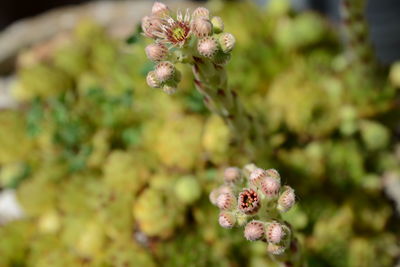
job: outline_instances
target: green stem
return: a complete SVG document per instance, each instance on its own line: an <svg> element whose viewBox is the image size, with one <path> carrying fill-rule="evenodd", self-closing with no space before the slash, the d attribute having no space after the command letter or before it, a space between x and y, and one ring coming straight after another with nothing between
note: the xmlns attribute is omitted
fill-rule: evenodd
<svg viewBox="0 0 400 267"><path fill-rule="evenodd" d="M245 110L238 97L236 92L230 89L227 85L227 77L225 68L223 66L215 64L209 61L193 56L193 64L194 82L197 89L203 96L204 102L208 109L222 117L230 129L236 142L238 142L246 151L250 157L255 158L257 154L257 150L263 150L265 143L265 137L259 120L257 120Z"/></svg>

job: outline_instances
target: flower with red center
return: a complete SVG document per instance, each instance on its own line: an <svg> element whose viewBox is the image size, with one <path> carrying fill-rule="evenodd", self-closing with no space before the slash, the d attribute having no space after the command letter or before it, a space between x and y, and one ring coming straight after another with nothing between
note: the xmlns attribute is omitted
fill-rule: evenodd
<svg viewBox="0 0 400 267"><path fill-rule="evenodd" d="M164 19L159 31L152 32L161 42L175 46L182 47L186 42L189 38L191 34L190 19L190 15L188 11L187 11L184 17L181 12L178 12L176 20L171 17L168 17Z"/></svg>
<svg viewBox="0 0 400 267"><path fill-rule="evenodd" d="M257 192L252 189L245 189L239 194L238 203L238 207L240 211L248 215L251 215L257 213L260 207L260 199L257 193Z"/></svg>

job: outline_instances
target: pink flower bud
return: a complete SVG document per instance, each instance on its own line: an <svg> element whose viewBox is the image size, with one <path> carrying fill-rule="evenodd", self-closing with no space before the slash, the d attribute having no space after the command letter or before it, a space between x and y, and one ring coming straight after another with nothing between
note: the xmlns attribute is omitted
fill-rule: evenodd
<svg viewBox="0 0 400 267"><path fill-rule="evenodd" d="M291 187L287 186L285 186L283 191L278 200L278 202L277 209L281 212L285 212L289 210L295 203L295 195L294 191Z"/></svg>
<svg viewBox="0 0 400 267"><path fill-rule="evenodd" d="M250 173L249 180L252 185L258 188L260 187L261 183L262 180L266 177L266 173L264 169L258 168L256 168Z"/></svg>
<svg viewBox="0 0 400 267"><path fill-rule="evenodd" d="M202 17L206 17L204 18L209 19L209 10L203 7L199 7L197 8L193 11L192 16L193 18Z"/></svg>
<svg viewBox="0 0 400 267"><path fill-rule="evenodd" d="M211 192L209 196L210 201L213 205L217 205L217 201L218 197L222 194L233 194L232 188L226 185L223 185L211 191Z"/></svg>
<svg viewBox="0 0 400 267"><path fill-rule="evenodd" d="M160 32L161 30L162 23L162 19L155 16L146 16L142 18L142 28L143 32L147 37L152 38L156 38L156 32Z"/></svg>
<svg viewBox="0 0 400 267"><path fill-rule="evenodd" d="M194 20L191 26L191 29L193 33L196 37L201 38L205 37L211 34L212 32L212 25L210 21L207 18L203 17L199 17L195 19Z"/></svg>
<svg viewBox="0 0 400 267"><path fill-rule="evenodd" d="M252 215L257 213L261 205L260 203L260 199L257 193L252 189L245 189L239 194L238 203L238 207L240 211L247 215Z"/></svg>
<svg viewBox="0 0 400 267"><path fill-rule="evenodd" d="M269 176L279 180L280 182L280 175L276 169L267 169L266 172L267 176Z"/></svg>
<svg viewBox="0 0 400 267"><path fill-rule="evenodd" d="M203 38L198 41L198 45L197 47L198 51L202 56L206 57L211 58L215 55L218 50L218 46L217 41L212 37L208 36L204 38Z"/></svg>
<svg viewBox="0 0 400 267"><path fill-rule="evenodd" d="M234 195L230 193L223 193L218 196L216 203L218 207L222 210L229 210L233 209L236 205L236 200Z"/></svg>
<svg viewBox="0 0 400 267"><path fill-rule="evenodd" d="M159 61L165 60L167 56L168 52L168 48L163 44L159 43L155 43L147 46L145 49L146 54L149 59L156 62Z"/></svg>
<svg viewBox="0 0 400 267"><path fill-rule="evenodd" d="M155 74L155 71L151 71L147 74L146 81L147 83L150 87L155 88L159 88L161 84L160 85L160 81L157 78Z"/></svg>
<svg viewBox="0 0 400 267"><path fill-rule="evenodd" d="M235 41L235 37L232 34L228 33L223 33L219 38L219 42L222 50L223 52L228 53L232 51L235 45L236 39Z"/></svg>
<svg viewBox="0 0 400 267"><path fill-rule="evenodd" d="M265 227L263 222L254 220L250 222L245 226L244 234L245 238L250 241L256 241L265 238Z"/></svg>
<svg viewBox="0 0 400 267"><path fill-rule="evenodd" d="M213 28L214 33L218 33L216 34L223 32L224 28L224 24L222 19L220 17L216 16L212 18L211 21Z"/></svg>
<svg viewBox="0 0 400 267"><path fill-rule="evenodd" d="M267 198L268 199L273 199L277 197L278 197L280 187L280 183L279 180L269 176L266 176L261 182L261 190Z"/></svg>
<svg viewBox="0 0 400 267"><path fill-rule="evenodd" d="M220 225L225 228L231 228L235 225L236 221L236 217L231 213L230 212L222 211L219 215L219 220L218 220Z"/></svg>
<svg viewBox="0 0 400 267"><path fill-rule="evenodd" d="M157 1L153 3L152 10L152 15L158 16L161 17L167 15L168 15L169 11L168 7L164 4L160 2Z"/></svg>
<svg viewBox="0 0 400 267"><path fill-rule="evenodd" d="M285 246L277 245L278 244L269 243L267 247L267 251L272 254L275 255L281 255L285 250Z"/></svg>
<svg viewBox="0 0 400 267"><path fill-rule="evenodd" d="M241 172L239 168L235 167L228 167L230 168L226 168L224 172L224 181L227 183L234 183L238 181L241 177Z"/></svg>
<svg viewBox="0 0 400 267"><path fill-rule="evenodd" d="M171 62L165 61L158 63L155 69L155 73L157 78L160 82L165 82L170 80L173 79L175 73L175 69L174 65Z"/></svg>
<svg viewBox="0 0 400 267"><path fill-rule="evenodd" d="M281 242L285 235L285 232L281 224L280 224L276 222L271 222L267 227L266 231L267 241L271 243L276 244L281 243Z"/></svg>

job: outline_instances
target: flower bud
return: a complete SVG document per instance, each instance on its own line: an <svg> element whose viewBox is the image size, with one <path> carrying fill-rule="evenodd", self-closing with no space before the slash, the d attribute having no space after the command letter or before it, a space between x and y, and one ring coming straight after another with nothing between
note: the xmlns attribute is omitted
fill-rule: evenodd
<svg viewBox="0 0 400 267"><path fill-rule="evenodd" d="M279 180L269 176L266 176L261 182L261 190L267 198L268 199L273 199L277 197L278 197L280 187L280 183Z"/></svg>
<svg viewBox="0 0 400 267"><path fill-rule="evenodd" d="M266 176L266 172L265 170L260 168L255 168L250 174L249 178L250 184L251 184L256 187L260 187L261 183L261 182Z"/></svg>
<svg viewBox="0 0 400 267"><path fill-rule="evenodd" d="M158 88L162 85L161 84L157 77L156 76L155 71L151 71L147 74L146 80L147 84L151 87L154 88Z"/></svg>
<svg viewBox="0 0 400 267"><path fill-rule="evenodd" d="M175 86L173 86L166 84L162 87L163 90L166 94L170 95L174 94L177 90L177 87Z"/></svg>
<svg viewBox="0 0 400 267"><path fill-rule="evenodd" d="M203 18L209 19L209 10L203 7L199 7L195 9L192 14L192 18L205 17Z"/></svg>
<svg viewBox="0 0 400 267"><path fill-rule="evenodd" d="M222 19L221 18L221 17L216 16L212 18L211 21L213 28L214 33L218 34L219 33L223 32L224 28L224 24Z"/></svg>
<svg viewBox="0 0 400 267"><path fill-rule="evenodd" d="M224 228L231 228L235 225L236 221L236 220L235 216L231 213L230 212L222 211L219 215L219 220L218 220L220 225Z"/></svg>
<svg viewBox="0 0 400 267"><path fill-rule="evenodd" d="M159 43L149 44L145 49L145 52L147 56L151 61L156 61L154 62L165 60L167 56L168 52L168 48L163 44Z"/></svg>
<svg viewBox="0 0 400 267"><path fill-rule="evenodd" d="M276 169L267 169L266 172L267 176L272 177L280 181L281 177L280 179L280 175Z"/></svg>
<svg viewBox="0 0 400 267"><path fill-rule="evenodd" d="M269 243L267 247L267 251L272 254L275 255L281 255L285 250L285 246L274 244L273 243Z"/></svg>
<svg viewBox="0 0 400 267"><path fill-rule="evenodd" d="M210 192L209 197L210 202L214 205L217 205L217 201L219 194L220 196L220 192L219 188L215 188L217 189L214 189Z"/></svg>
<svg viewBox="0 0 400 267"><path fill-rule="evenodd" d="M158 63L155 69L155 73L157 78L160 82L165 82L170 80L174 78L175 71L175 67L174 66L171 62L165 61Z"/></svg>
<svg viewBox="0 0 400 267"><path fill-rule="evenodd" d="M245 238L250 241L255 241L263 239L265 236L265 227L263 222L254 220L250 222L245 226L244 234Z"/></svg>
<svg viewBox="0 0 400 267"><path fill-rule="evenodd" d="M219 195L216 201L217 206L222 210L229 210L233 209L236 205L236 200L234 195L229 193L224 193Z"/></svg>
<svg viewBox="0 0 400 267"><path fill-rule="evenodd" d="M267 226L266 231L267 241L270 243L276 244L281 243L282 240L286 234L281 224L280 224L276 222L272 222Z"/></svg>
<svg viewBox="0 0 400 267"><path fill-rule="evenodd" d="M277 209L281 212L285 212L289 210L295 203L295 195L294 190L290 187L285 185L283 193L280 196L278 200L278 202Z"/></svg>
<svg viewBox="0 0 400 267"><path fill-rule="evenodd" d="M235 38L232 34L228 33L223 33L219 38L219 43L223 52L228 53L232 51L235 45L236 40L235 39Z"/></svg>
<svg viewBox="0 0 400 267"><path fill-rule="evenodd" d="M152 8L152 12L151 10L152 15L162 17L168 15L169 11L168 7L164 4L160 2L156 1L153 5Z"/></svg>
<svg viewBox="0 0 400 267"><path fill-rule="evenodd" d="M197 17L193 22L191 26L191 29L193 33L196 37L201 38L205 37L211 34L212 32L213 27L211 23L207 18L203 17Z"/></svg>
<svg viewBox="0 0 400 267"><path fill-rule="evenodd" d="M206 57L211 58L217 53L218 49L218 45L216 39L212 37L208 36L204 38L203 38L198 41L198 45L197 47L198 51L202 56Z"/></svg>
<svg viewBox="0 0 400 267"><path fill-rule="evenodd" d="M146 16L142 18L142 23L141 25L143 32L147 37L152 38L156 38L156 37L155 33L160 31L161 30L162 22L161 18L160 18L153 16Z"/></svg>
<svg viewBox="0 0 400 267"><path fill-rule="evenodd" d="M252 189L244 189L239 195L238 202L238 206L239 210L245 214L250 215L256 214L258 211L261 205L260 203L260 199L257 193Z"/></svg>
<svg viewBox="0 0 400 267"><path fill-rule="evenodd" d="M241 176L241 172L239 168L235 167L229 167L225 169L224 174L224 181L227 183L234 183L240 180Z"/></svg>

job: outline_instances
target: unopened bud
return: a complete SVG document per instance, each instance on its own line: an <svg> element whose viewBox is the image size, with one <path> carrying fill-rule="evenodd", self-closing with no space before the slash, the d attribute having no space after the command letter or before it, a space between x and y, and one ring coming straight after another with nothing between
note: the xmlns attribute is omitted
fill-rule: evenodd
<svg viewBox="0 0 400 267"><path fill-rule="evenodd" d="M261 186L261 182L266 176L266 172L265 170L260 168L256 168L250 173L249 180L252 185L258 188Z"/></svg>
<svg viewBox="0 0 400 267"><path fill-rule="evenodd" d="M267 169L266 172L267 176L273 177L274 178L280 181L281 178L279 172L275 169Z"/></svg>
<svg viewBox="0 0 400 267"><path fill-rule="evenodd" d="M214 33L218 34L219 33L223 32L224 28L224 24L222 19L221 18L221 17L216 16L212 18L211 21L213 28Z"/></svg>
<svg viewBox="0 0 400 267"><path fill-rule="evenodd" d="M234 215L230 212L223 211L219 214L219 218L218 220L220 225L224 228L231 228L235 225L236 221L236 219Z"/></svg>
<svg viewBox="0 0 400 267"><path fill-rule="evenodd" d="M294 191L291 187L287 186L285 186L283 191L278 200L278 202L277 209L281 212L285 212L289 210L295 203L295 195Z"/></svg>
<svg viewBox="0 0 400 267"><path fill-rule="evenodd" d="M146 16L142 18L142 25L141 25L143 32L147 37L152 38L156 38L155 33L155 32L159 32L161 29L162 22L161 18L160 18L153 16Z"/></svg>
<svg viewBox="0 0 400 267"><path fill-rule="evenodd" d="M192 14L192 18L204 17L208 19L209 19L209 10L207 8L201 7L199 7L195 9Z"/></svg>
<svg viewBox="0 0 400 267"><path fill-rule="evenodd" d="M265 238L265 227L263 222L254 220L250 222L245 226L244 234L245 238L250 241L256 241Z"/></svg>
<svg viewBox="0 0 400 267"><path fill-rule="evenodd" d="M157 78L160 82L165 82L169 80L173 79L175 73L175 69L174 65L171 62L165 61L158 63L155 69L155 73Z"/></svg>
<svg viewBox="0 0 400 267"><path fill-rule="evenodd" d="M267 198L268 199L273 199L277 197L278 197L280 186L280 181L275 178L268 176L261 181L261 190Z"/></svg>
<svg viewBox="0 0 400 267"><path fill-rule="evenodd" d="M147 74L146 80L147 84L151 87L154 88L158 88L162 85L161 84L157 77L156 76L155 71L151 71Z"/></svg>
<svg viewBox="0 0 400 267"><path fill-rule="evenodd" d="M162 87L163 90L166 94L170 95L174 94L177 90L177 87L175 86L173 86L166 84Z"/></svg>
<svg viewBox="0 0 400 267"><path fill-rule="evenodd" d="M152 10L152 15L158 16L161 17L168 15L169 11L168 7L164 4L160 2L157 1L153 3Z"/></svg>
<svg viewBox="0 0 400 267"><path fill-rule="evenodd" d="M218 207L222 210L230 210L236 207L236 200L234 195L230 193L223 193L218 196L216 203Z"/></svg>
<svg viewBox="0 0 400 267"><path fill-rule="evenodd" d="M210 202L214 205L217 205L217 201L218 197L220 194L219 188L215 188L217 189L214 189L210 192L209 197Z"/></svg>
<svg viewBox="0 0 400 267"><path fill-rule="evenodd" d="M267 247L267 251L272 254L275 255L281 255L285 250L285 246L274 244L273 243L269 243Z"/></svg>
<svg viewBox="0 0 400 267"><path fill-rule="evenodd" d="M146 54L149 59L156 62L159 61L165 60L167 56L168 52L168 48L163 44L159 43L155 43L147 46L145 49Z"/></svg>
<svg viewBox="0 0 400 267"><path fill-rule="evenodd" d="M235 183L240 180L241 176L241 172L239 168L235 167L229 167L225 169L224 174L224 181L227 183Z"/></svg>
<svg viewBox="0 0 400 267"><path fill-rule="evenodd" d="M192 27L192 31L196 37L201 38L205 37L211 34L212 32L213 27L211 23L207 18L203 17L199 17L195 19L194 20L191 26Z"/></svg>
<svg viewBox="0 0 400 267"><path fill-rule="evenodd" d="M244 189L239 195L238 202L238 206L239 210L245 214L250 215L256 214L260 208L261 205L259 196L258 196L257 192L252 189Z"/></svg>
<svg viewBox="0 0 400 267"><path fill-rule="evenodd" d="M235 45L236 39L235 41L235 37L232 34L228 33L223 33L219 38L219 42L222 50L223 52L228 53L232 51Z"/></svg>
<svg viewBox="0 0 400 267"><path fill-rule="evenodd" d="M211 58L217 53L218 49L218 45L216 39L212 37L208 36L204 38L203 38L198 41L198 45L197 47L198 51L202 56L206 57Z"/></svg>
<svg viewBox="0 0 400 267"><path fill-rule="evenodd" d="M284 238L286 234L281 224L280 224L276 222L272 222L267 226L266 231L267 241L271 243L276 244L281 243L282 239Z"/></svg>

